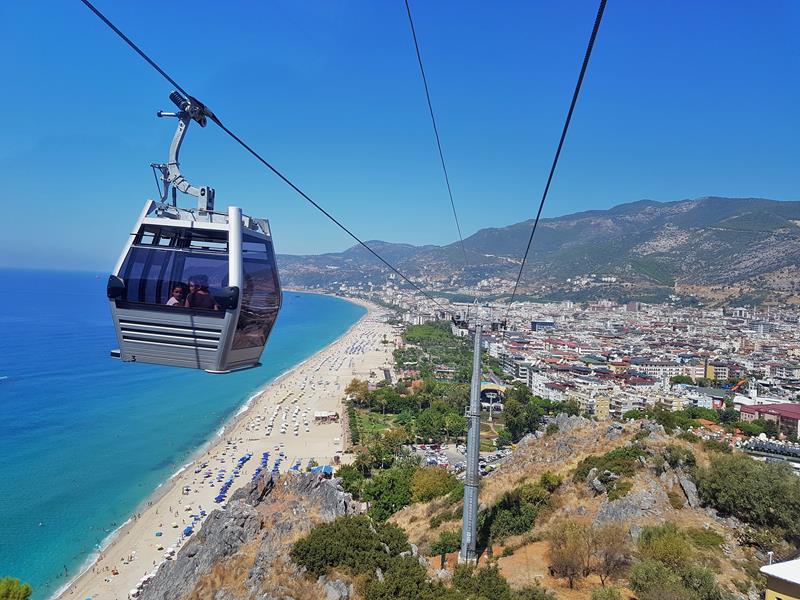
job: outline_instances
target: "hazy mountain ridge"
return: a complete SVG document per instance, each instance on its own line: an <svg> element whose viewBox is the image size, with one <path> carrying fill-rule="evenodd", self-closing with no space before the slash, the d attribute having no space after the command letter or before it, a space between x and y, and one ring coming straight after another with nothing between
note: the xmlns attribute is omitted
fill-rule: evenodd
<svg viewBox="0 0 800 600"><path fill-rule="evenodd" d="M627 296L635 296L637 289L661 288L665 291L689 287L714 289L732 297L747 291L793 293L800 263L800 202L762 199L710 197L662 203L646 200L619 205L607 210L592 210L540 221L520 290L542 296L589 292L598 287L611 296L625 288ZM533 223L532 219L504 227L482 229L464 240L470 266L465 269L460 243L420 246L373 241L370 245L405 274L443 292L473 288L483 280L481 290L487 294L503 294L514 279ZM340 284L383 283L390 270L358 245L342 252L307 256L280 255L283 282L288 285L331 288Z"/></svg>

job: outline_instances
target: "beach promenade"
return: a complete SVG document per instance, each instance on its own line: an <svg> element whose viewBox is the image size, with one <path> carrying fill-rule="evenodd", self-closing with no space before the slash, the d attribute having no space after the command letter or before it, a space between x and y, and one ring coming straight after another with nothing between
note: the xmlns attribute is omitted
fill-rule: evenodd
<svg viewBox="0 0 800 600"><path fill-rule="evenodd" d="M172 559L188 537L201 528L205 517L226 502L237 488L251 481L257 469L285 473L294 470L304 471L312 460L321 465L332 464L344 449L345 437L341 420L315 418L315 413L328 412L344 417L344 389L353 378L378 381L384 378L383 368L392 365L393 336L391 327L385 323L382 309L362 302L369 312L338 340L269 384L251 400L249 408L235 417L223 432L178 473L153 493L100 553L97 560L55 597L65 599L123 600L164 561Z"/></svg>

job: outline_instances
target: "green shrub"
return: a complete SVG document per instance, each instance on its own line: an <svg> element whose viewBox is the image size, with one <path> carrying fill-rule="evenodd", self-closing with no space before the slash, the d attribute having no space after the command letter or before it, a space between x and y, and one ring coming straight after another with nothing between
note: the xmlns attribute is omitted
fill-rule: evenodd
<svg viewBox="0 0 800 600"><path fill-rule="evenodd" d="M608 485L607 493L609 501L615 501L627 495L632 488L633 484L632 482L624 480L617 480Z"/></svg>
<svg viewBox="0 0 800 600"><path fill-rule="evenodd" d="M689 450L681 446L669 444L664 450L664 458L666 461L673 469L682 467L693 468L696 464L696 459L693 453Z"/></svg>
<svg viewBox="0 0 800 600"><path fill-rule="evenodd" d="M412 475L410 483L412 498L413 502L426 502L438 497L443 496L453 491L458 485L458 480L444 469L437 467L420 467Z"/></svg>
<svg viewBox="0 0 800 600"><path fill-rule="evenodd" d="M645 527L642 531L638 542L641 556L645 559L660 562L674 571L679 571L689 566L693 557L693 552L686 538L673 523L665 523L661 525Z"/></svg>
<svg viewBox="0 0 800 600"><path fill-rule="evenodd" d="M445 531L441 532L438 539L431 543L430 551L432 555L438 555L447 554L459 550L461 545L461 530L457 530L453 531Z"/></svg>
<svg viewBox="0 0 800 600"><path fill-rule="evenodd" d="M500 573L496 566L490 566L479 568L460 566L454 570L452 581L453 589L461 593L460 598L484 598L494 600L514 600L515 596L507 582Z"/></svg>
<svg viewBox="0 0 800 600"><path fill-rule="evenodd" d="M484 516L484 529L487 525L492 540L500 541L510 536L523 533L531 529L540 511L545 507L549 506L550 500L548 491L539 484L524 484L517 488L504 494L501 498Z"/></svg>
<svg viewBox="0 0 800 600"><path fill-rule="evenodd" d="M512 600L557 600L555 595L538 585L534 585L516 591L516 593L512 594Z"/></svg>
<svg viewBox="0 0 800 600"><path fill-rule="evenodd" d="M445 499L446 504L451 506L463 500L464 496L464 483L461 481L459 481L454 489L449 493Z"/></svg>
<svg viewBox="0 0 800 600"><path fill-rule="evenodd" d="M712 529L696 528L690 528L685 530L686 534L695 547L702 549L718 549L724 542L724 538L722 536Z"/></svg>
<svg viewBox="0 0 800 600"><path fill-rule="evenodd" d="M547 426L545 430L545 435L549 436L553 435L559 432L559 427L557 423L553 422L552 422L547 425Z"/></svg>
<svg viewBox="0 0 800 600"><path fill-rule="evenodd" d="M686 431L687 432L682 432L678 434L677 438L691 443L696 443L700 441L700 438L696 435L690 432Z"/></svg>
<svg viewBox="0 0 800 600"><path fill-rule="evenodd" d="M383 582L374 577L366 578L363 582L361 592L364 600L435 600L441 597L441 588L429 580L425 570L414 557L408 556L393 559L384 573Z"/></svg>
<svg viewBox="0 0 800 600"><path fill-rule="evenodd" d="M352 465L343 465L336 470L336 477L340 479L342 487L345 491L351 493L355 499L360 498L361 492L363 486L364 478L357 468Z"/></svg>
<svg viewBox="0 0 800 600"><path fill-rule="evenodd" d="M325 575L331 568L345 568L356 574L374 572L375 568L387 569L392 557L410 549L406 535L399 527L391 524L373 523L368 517L362 515L341 517L329 523L325 523L314 527L307 536L297 541L290 552L293 561L307 569L315 576Z"/></svg>
<svg viewBox="0 0 800 600"><path fill-rule="evenodd" d="M573 480L577 482L585 480L592 468L598 468L598 476L604 483L602 475L605 470L615 473L621 477L630 477L634 475L636 467L639 457L646 454L644 450L635 444L630 446L617 448L603 455L591 455L585 458L580 462L574 475Z"/></svg>
<svg viewBox="0 0 800 600"><path fill-rule="evenodd" d="M733 451L728 444L711 439L707 439L702 442L703 448L708 451L729 454Z"/></svg>
<svg viewBox="0 0 800 600"><path fill-rule="evenodd" d="M800 539L800 481L786 464L772 463L760 463L743 454L731 455L720 455L713 459L708 467L697 472L696 481L701 500L724 513L732 515L755 527L771 529L778 528L784 530L788 539Z"/></svg>
<svg viewBox="0 0 800 600"><path fill-rule="evenodd" d="M632 567L629 577L630 588L636 593L639 600L662 600L668 598L672 600L695 600L689 591L684 588L678 574L664 564L655 560L647 559Z"/></svg>
<svg viewBox="0 0 800 600"><path fill-rule="evenodd" d="M20 582L20 580L9 577L2 577L0 580L0 600L26 600L32 595L32 589L29 584Z"/></svg>
<svg viewBox="0 0 800 600"><path fill-rule="evenodd" d="M598 472L597 478L605 485L610 501L616 500L625 496L632 487L632 483L623 478L633 476L639 462L639 457L647 455L645 451L637 445L617 447L604 455L591 455L583 459L579 464L573 477L573 481L578 482L585 480L592 469L596 468ZM604 472L607 471L616 474L620 478L614 478Z"/></svg>
<svg viewBox="0 0 800 600"><path fill-rule="evenodd" d="M411 503L412 499L411 488L411 478L416 470L414 466L402 464L380 472L364 483L362 494L362 498L370 503L368 514L373 518L379 521L383 521L387 519L399 510Z"/></svg>
<svg viewBox="0 0 800 600"><path fill-rule="evenodd" d="M546 471L539 477L539 485L551 493L555 491L561 484L563 480L561 476L554 473L550 471Z"/></svg>
<svg viewBox="0 0 800 600"><path fill-rule="evenodd" d="M591 595L591 600L622 600L622 596L618 589L611 587L605 588L598 588L593 591Z"/></svg>

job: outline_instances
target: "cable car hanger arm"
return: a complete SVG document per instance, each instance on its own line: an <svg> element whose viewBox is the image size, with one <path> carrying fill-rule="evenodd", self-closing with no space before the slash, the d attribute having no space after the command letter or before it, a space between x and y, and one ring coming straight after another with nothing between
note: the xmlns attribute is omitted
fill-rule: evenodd
<svg viewBox="0 0 800 600"><path fill-rule="evenodd" d="M162 202L166 202L168 197L170 184L173 188L173 206L175 203L175 189L187 194L198 198L198 210L203 211L214 211L214 189L207 186L193 186L181 173L179 167L179 152L190 123L194 120L203 128L206 124L206 116L215 119L213 114L199 101L191 97L185 99L178 91L174 91L170 94L170 98L180 110L176 112L158 111L157 117L175 117L179 119L179 123L170 145L168 163L164 164L152 164L151 166L161 172L161 178L164 183L163 189L159 190Z"/></svg>

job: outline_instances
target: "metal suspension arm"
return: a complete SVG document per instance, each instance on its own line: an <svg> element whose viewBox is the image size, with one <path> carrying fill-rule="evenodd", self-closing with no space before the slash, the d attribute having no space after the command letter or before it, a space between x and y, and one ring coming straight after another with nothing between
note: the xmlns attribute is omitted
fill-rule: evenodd
<svg viewBox="0 0 800 600"><path fill-rule="evenodd" d="M178 117L179 123L170 145L168 162L166 164L152 165L161 171L164 184L162 196L162 201L166 201L170 185L184 193L198 198L198 208L202 211L214 211L214 189L206 186L199 187L191 185L187 179L181 174L179 167L179 152L189 126L192 120L198 122L201 127L205 127L207 110L204 105L193 99L186 99L179 93L175 91L170 94L170 98L180 110L176 112L167 112L161 111L157 112L157 117Z"/></svg>

